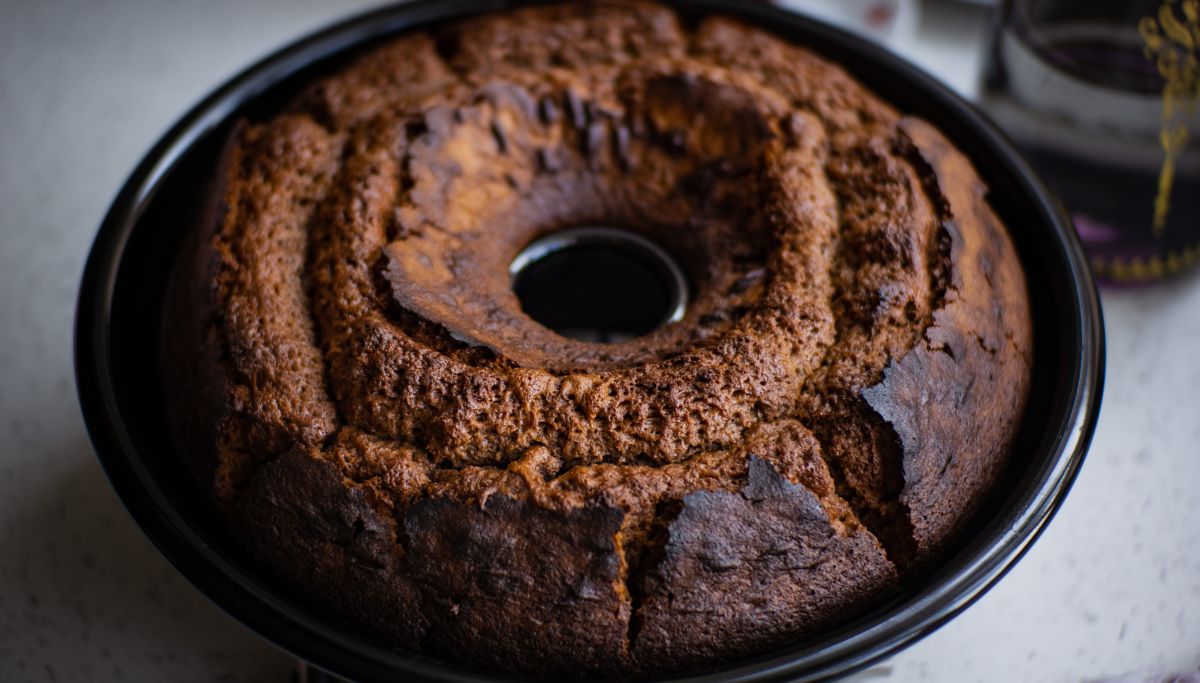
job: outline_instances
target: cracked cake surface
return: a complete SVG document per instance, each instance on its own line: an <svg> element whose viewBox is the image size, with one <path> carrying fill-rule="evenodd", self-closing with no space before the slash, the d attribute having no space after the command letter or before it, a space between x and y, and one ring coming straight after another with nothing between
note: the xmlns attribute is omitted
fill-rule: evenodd
<svg viewBox="0 0 1200 683"><path fill-rule="evenodd" d="M936 128L881 101L835 63L763 31L716 15L687 25L671 9L641 2L588 2L512 10L393 38L308 86L273 118L240 123L225 146L204 211L175 269L163 331L168 406L178 447L248 555L293 594L333 620L383 645L477 666L530 673L629 674L691 670L797 642L859 615L944 555L998 478L1023 410L1029 383L1032 334L1024 277L1011 244L971 163ZM631 340L606 345L564 338L526 317L510 286L508 264L525 245L555 230L594 224L619 226L647 237L678 258L692 291L685 318Z"/></svg>

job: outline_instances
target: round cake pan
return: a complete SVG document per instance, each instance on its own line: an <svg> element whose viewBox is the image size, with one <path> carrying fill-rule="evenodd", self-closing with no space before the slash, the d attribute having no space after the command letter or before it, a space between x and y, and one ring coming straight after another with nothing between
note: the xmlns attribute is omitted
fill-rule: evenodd
<svg viewBox="0 0 1200 683"><path fill-rule="evenodd" d="M306 81L332 69L387 36L517 4L495 0L452 0L407 3L365 14L290 45L238 75L186 114L142 160L114 201L96 237L82 281L77 308L75 351L79 395L91 438L114 487L143 530L184 575L230 614L272 641L318 667L354 680L495 681L495 675L376 646L314 613L276 587L239 553L173 453L163 409L163 389L157 363L164 289L186 227L192 223L224 139L237 120L268 117ZM695 676L694 680L818 680L852 672L897 651L935 630L978 598L1022 556L1059 507L1084 458L1099 410L1104 357L1101 313L1095 287L1068 217L1005 138L974 108L918 69L880 48L838 30L766 5L723 0L672 2L687 19L718 13L733 16L806 46L845 66L852 74L897 107L933 122L971 158L990 188L990 202L1008 227L1026 272L1034 317L1035 349L1033 388L1004 480L946 560L891 601L816 638Z"/></svg>

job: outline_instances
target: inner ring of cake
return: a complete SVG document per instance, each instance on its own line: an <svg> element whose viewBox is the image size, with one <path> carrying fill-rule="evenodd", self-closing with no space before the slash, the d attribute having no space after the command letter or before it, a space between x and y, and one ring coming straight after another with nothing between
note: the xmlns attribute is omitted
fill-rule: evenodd
<svg viewBox="0 0 1200 683"><path fill-rule="evenodd" d="M434 459L454 465L506 462L533 446L546 446L569 462L674 462L741 442L746 429L791 415L804 383L834 336L828 258L837 224L836 199L823 174L828 146L821 122L773 95L682 68L678 72L624 73L616 108L581 99L570 89L537 93L510 83L489 83L461 107L439 106L405 122L363 126L354 131L340 184L343 198L328 203L327 235L317 225L317 271L333 273L328 297L317 296L319 333L325 339L338 403L348 422L380 436L423 442ZM525 316L507 281L507 266L522 247L539 236L579 224L628 225L680 257L692 283L693 297L684 320L625 343L599 344L564 338Z"/></svg>

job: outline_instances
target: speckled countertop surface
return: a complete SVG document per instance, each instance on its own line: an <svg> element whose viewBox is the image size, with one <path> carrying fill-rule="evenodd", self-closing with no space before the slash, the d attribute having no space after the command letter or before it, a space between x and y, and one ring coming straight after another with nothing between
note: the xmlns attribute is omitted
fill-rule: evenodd
<svg viewBox="0 0 1200 683"><path fill-rule="evenodd" d="M120 183L158 136L193 102L235 71L290 39L372 3L364 1L273 0L251 3L224 0L202 3L118 0L4 1L0 24L0 681L287 681L293 659L230 619L179 577L137 529L110 488L92 452L75 398L71 350L75 289L93 233ZM1093 449L1069 499L1040 541L1004 580L963 615L910 649L856 677L860 680L999 681L1079 681L1118 673L1196 670L1200 656L1200 276L1152 289L1103 293L1109 346L1105 400ZM981 16L964 11L925 19L906 52L968 91L977 61L969 51ZM944 48L924 39L921 31L941 31Z"/></svg>

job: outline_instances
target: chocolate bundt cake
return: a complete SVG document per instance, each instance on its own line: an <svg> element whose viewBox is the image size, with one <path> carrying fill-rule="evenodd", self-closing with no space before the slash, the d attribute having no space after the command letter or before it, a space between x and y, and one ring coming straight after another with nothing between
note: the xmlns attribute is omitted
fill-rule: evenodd
<svg viewBox="0 0 1200 683"><path fill-rule="evenodd" d="M299 601L384 646L493 669L535 673L630 674L691 670L800 641L861 613L943 556L998 478L1022 413L1030 378L1032 333L1023 274L1004 228L985 201L986 190L969 161L937 130L878 99L835 64L761 30L716 16L686 26L669 8L638 2L592 2L511 10L393 39L306 88L273 119L240 124L226 146L205 211L175 270L163 336L168 405L178 446L249 557ZM650 240L683 264L690 292L684 317L630 340L601 344L563 337L527 316L513 290L508 266L527 244L556 231L587 225L615 226Z"/></svg>

